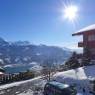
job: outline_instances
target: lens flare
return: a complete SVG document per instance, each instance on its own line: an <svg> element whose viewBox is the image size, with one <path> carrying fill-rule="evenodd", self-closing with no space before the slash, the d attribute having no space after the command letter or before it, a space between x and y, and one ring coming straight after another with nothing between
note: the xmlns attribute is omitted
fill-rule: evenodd
<svg viewBox="0 0 95 95"><path fill-rule="evenodd" d="M73 6L66 6L63 10L63 14L64 18L69 19L71 21L72 21L77 18L78 7L77 9L77 7L72 5Z"/></svg>
<svg viewBox="0 0 95 95"><path fill-rule="evenodd" d="M77 14L78 9L77 8L76 6L69 6L71 7L67 7L64 11L65 16L64 14L64 16L69 19L71 20L75 18Z"/></svg>

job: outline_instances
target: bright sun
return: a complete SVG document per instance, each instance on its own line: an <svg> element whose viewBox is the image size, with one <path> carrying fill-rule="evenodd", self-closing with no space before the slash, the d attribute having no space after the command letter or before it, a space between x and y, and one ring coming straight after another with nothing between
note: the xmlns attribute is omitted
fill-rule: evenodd
<svg viewBox="0 0 95 95"><path fill-rule="evenodd" d="M77 17L78 8L75 6L67 6L69 7L65 7L64 12L64 17L72 21L73 20Z"/></svg>

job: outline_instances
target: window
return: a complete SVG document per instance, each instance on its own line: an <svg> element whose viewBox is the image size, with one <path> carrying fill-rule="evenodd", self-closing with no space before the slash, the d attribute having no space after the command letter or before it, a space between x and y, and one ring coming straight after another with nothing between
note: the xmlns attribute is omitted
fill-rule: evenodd
<svg viewBox="0 0 95 95"><path fill-rule="evenodd" d="M95 56L95 48L91 48L93 49L90 49L91 54L94 54Z"/></svg>
<svg viewBox="0 0 95 95"><path fill-rule="evenodd" d="M95 35L89 35L88 37L88 41L95 41Z"/></svg>

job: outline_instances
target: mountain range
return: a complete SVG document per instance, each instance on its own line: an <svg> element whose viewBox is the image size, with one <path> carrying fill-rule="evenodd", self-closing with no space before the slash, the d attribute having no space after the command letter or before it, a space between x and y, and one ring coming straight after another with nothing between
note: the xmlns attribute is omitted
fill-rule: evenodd
<svg viewBox="0 0 95 95"><path fill-rule="evenodd" d="M38 45L34 45L27 41L22 41L10 42L3 40L5 39L0 38L0 65L16 64L28 64L34 62L40 63L40 64L44 63L45 60L52 60L53 62L60 63L64 62L65 60L71 56L72 52L65 48L61 48L56 46Z"/></svg>

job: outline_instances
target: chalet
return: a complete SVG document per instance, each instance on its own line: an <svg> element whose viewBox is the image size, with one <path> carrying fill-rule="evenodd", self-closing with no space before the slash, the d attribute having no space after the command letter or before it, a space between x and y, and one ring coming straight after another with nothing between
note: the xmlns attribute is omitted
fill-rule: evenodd
<svg viewBox="0 0 95 95"><path fill-rule="evenodd" d="M83 47L83 54L84 56L87 49L89 52L89 54L92 60L95 60L95 24L91 25L82 29L77 32L71 35L74 36L78 36L82 35L83 37L83 41L82 42L78 42L78 47Z"/></svg>

